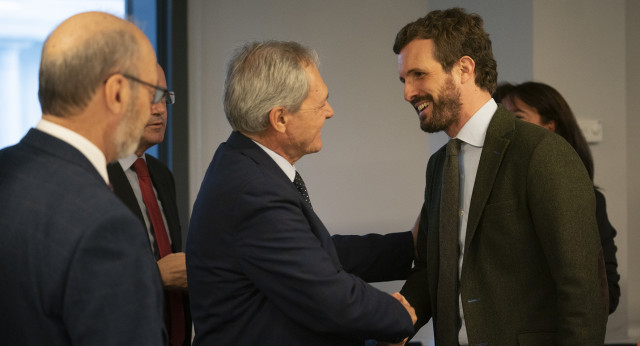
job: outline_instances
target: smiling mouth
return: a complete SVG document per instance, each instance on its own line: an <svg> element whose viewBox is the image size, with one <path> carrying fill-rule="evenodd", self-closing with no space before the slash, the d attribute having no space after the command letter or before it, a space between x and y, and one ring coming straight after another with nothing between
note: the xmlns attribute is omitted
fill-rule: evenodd
<svg viewBox="0 0 640 346"><path fill-rule="evenodd" d="M431 103L429 102L425 102L420 104L415 107L418 113L420 113L424 110L429 107Z"/></svg>

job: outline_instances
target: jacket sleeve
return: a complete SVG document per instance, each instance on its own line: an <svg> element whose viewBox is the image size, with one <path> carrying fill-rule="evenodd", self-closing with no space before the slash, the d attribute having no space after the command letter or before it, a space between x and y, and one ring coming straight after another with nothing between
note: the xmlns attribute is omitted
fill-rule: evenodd
<svg viewBox="0 0 640 346"><path fill-rule="evenodd" d="M587 345L603 343L607 320L606 299L601 292L599 272L605 272L599 257L601 249L595 217L595 202L592 184L582 163L568 143L558 136L548 136L539 143L532 156L526 182L531 216L542 250L550 268L556 286L558 298L558 344Z"/></svg>
<svg viewBox="0 0 640 346"><path fill-rule="evenodd" d="M348 273L341 267L328 232L321 224L313 212L305 213L296 194L290 196L283 192L283 186L257 179L247 185L234 205L233 221L238 223L236 228L237 246L237 259L243 271L266 297L285 314L310 329L319 332L343 334L358 339L373 339L389 341L397 341L411 334L414 328L410 316L402 305L391 296L369 285L356 276Z"/></svg>
<svg viewBox="0 0 640 346"><path fill-rule="evenodd" d="M414 260L415 264L401 290L401 294L406 298L415 310L417 317L417 321L415 325L415 333L433 317L433 311L429 279L437 276L437 270L429 270L427 264L429 260L433 260L438 255L435 250L429 253L428 249L433 249L433 247L429 247L429 243L437 242L437 224L439 220L430 216L433 215L439 211L439 202L442 168L444 164L444 146L430 158L427 166L425 192L425 200L421 210L420 217L417 241L417 253L418 257ZM430 203L433 199L437 203Z"/></svg>
<svg viewBox="0 0 640 346"><path fill-rule="evenodd" d="M334 235L332 238L342 265L345 271L358 276L367 282L377 282L397 280L405 280L413 264L414 254L413 236L410 231L383 235L377 234L370 234L362 236L354 235Z"/></svg>

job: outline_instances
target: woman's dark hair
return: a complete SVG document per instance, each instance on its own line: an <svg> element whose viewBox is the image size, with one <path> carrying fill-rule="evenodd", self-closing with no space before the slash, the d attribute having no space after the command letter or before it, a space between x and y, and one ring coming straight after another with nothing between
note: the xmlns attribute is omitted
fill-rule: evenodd
<svg viewBox="0 0 640 346"><path fill-rule="evenodd" d="M554 121L555 125L555 132L564 138L574 149L578 154L587 170L592 182L594 177L594 170L593 159L587 142L581 130L571 109L566 101L557 90L546 84L535 82L525 82L525 83L514 85L507 83L501 83L494 94L494 99L498 102L502 103L505 99L513 103L514 98L518 98L523 102L531 107L535 108L540 116L543 123Z"/></svg>

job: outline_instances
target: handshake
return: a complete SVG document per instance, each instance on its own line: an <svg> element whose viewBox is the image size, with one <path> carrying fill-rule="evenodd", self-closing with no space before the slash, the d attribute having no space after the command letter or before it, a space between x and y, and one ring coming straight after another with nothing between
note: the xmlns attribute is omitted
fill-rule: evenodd
<svg viewBox="0 0 640 346"><path fill-rule="evenodd" d="M413 324L415 325L417 318L415 311L415 310L409 303L405 298L405 297L398 292L396 292L391 295L400 302L405 308L411 317ZM400 346L405 345L406 341L407 343L408 338L403 339L400 343L391 343L380 341L377 342L378 346Z"/></svg>

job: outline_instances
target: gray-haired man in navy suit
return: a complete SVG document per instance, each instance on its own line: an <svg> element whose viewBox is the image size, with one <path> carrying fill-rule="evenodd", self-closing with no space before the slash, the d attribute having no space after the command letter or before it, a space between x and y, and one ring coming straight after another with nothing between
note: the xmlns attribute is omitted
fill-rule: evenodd
<svg viewBox="0 0 640 346"><path fill-rule="evenodd" d="M269 41L245 44L230 61L225 88L225 113L234 130L227 142L220 145L208 169L193 209L187 241L187 266L191 304L196 333L194 345L361 345L367 338L399 342L413 332L414 311L399 294L392 296L369 285L365 281L391 280L405 277L413 258L412 232L360 237L332 237L311 206L310 198L293 164L305 155L317 152L322 148L321 127L334 113L328 101L328 90L317 68L318 61L315 52L294 42Z"/></svg>

